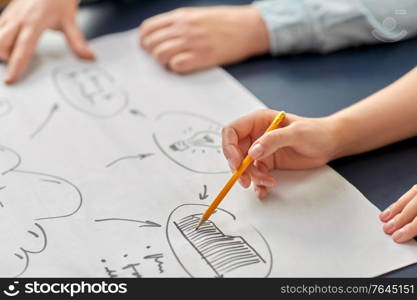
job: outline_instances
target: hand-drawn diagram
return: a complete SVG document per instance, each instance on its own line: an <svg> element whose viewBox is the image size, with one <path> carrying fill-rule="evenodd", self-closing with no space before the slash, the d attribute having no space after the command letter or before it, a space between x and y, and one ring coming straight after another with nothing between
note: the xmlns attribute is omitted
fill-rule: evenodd
<svg viewBox="0 0 417 300"><path fill-rule="evenodd" d="M96 66L75 66L59 68L54 71L53 76L56 87L64 99L74 108L91 116L102 118L112 117L122 112L127 107L129 100L126 92L118 86L114 79L106 72Z"/></svg>
<svg viewBox="0 0 417 300"><path fill-rule="evenodd" d="M0 145L0 218L2 225L0 229L0 266L0 277L17 277L23 274L29 268L31 257L36 254L42 253L46 248L48 243L46 230L40 223L45 220L50 220L68 217L74 215L82 206L82 196L78 188L70 182L60 177L36 172L17 170L21 160L20 156L15 151Z"/></svg>
<svg viewBox="0 0 417 300"><path fill-rule="evenodd" d="M9 114L12 110L12 106L9 101L5 98L0 97L0 118L5 116Z"/></svg>
<svg viewBox="0 0 417 300"><path fill-rule="evenodd" d="M167 112L160 115L156 118L157 123L155 127L156 131L153 134L153 138L157 146L170 160L182 167L192 172L209 174L228 173L228 168L222 153L220 129L223 127L220 124L205 117L196 114L184 112Z"/></svg>
<svg viewBox="0 0 417 300"><path fill-rule="evenodd" d="M185 204L176 208L169 216L166 227L166 232L169 245L174 255L186 273L192 277L268 277L272 268L272 254L266 239L253 227L240 229L242 234L232 235L225 231L232 231L237 222L236 217L232 214L222 209L218 209L211 219L207 221L197 230L195 229L198 222L206 205L196 204ZM223 225L230 229L224 230L220 229Z"/></svg>

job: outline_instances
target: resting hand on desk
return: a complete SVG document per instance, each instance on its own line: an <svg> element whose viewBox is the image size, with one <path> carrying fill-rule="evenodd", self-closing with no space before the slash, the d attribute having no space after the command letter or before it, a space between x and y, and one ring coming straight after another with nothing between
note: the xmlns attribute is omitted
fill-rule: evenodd
<svg viewBox="0 0 417 300"><path fill-rule="evenodd" d="M86 59L93 59L94 55L88 48L83 35L76 23L75 19L78 6L78 0L13 0L0 16L0 60L7 62L7 74L4 82L11 84L16 81L22 74L25 68L28 64L36 48L37 42L44 30L51 29L62 31L66 37L70 47L75 54L80 57Z"/></svg>
<svg viewBox="0 0 417 300"><path fill-rule="evenodd" d="M281 127L264 135L264 131L279 112L272 110L262 110L240 118L224 128L222 132L223 151L230 164L232 170L237 169L247 154L254 159L254 164L248 168L241 178L240 183L246 188L253 184L259 198L265 198L268 189L276 185L275 179L267 172L273 169L301 169L321 166L334 159L365 152L405 139L417 136L417 69L414 69L395 83L363 100L330 116L319 118L306 118L288 114ZM393 240L400 243L408 241L417 235L417 185L380 215L380 219L385 223L383 228L386 233L392 235Z"/></svg>
<svg viewBox="0 0 417 300"><path fill-rule="evenodd" d="M385 222L383 229L385 233L392 235L392 238L397 242L404 242L409 240L417 236L417 185L415 185L398 200L391 205L385 210L381 213L380 217L381 221Z"/></svg>
<svg viewBox="0 0 417 300"><path fill-rule="evenodd" d="M155 16L143 22L139 29L140 42L142 46L156 58L159 63L178 73L186 73L219 65L234 63L254 55L265 53L269 48L269 41L266 27L256 7L249 5L247 6L232 6L201 8L183 8Z"/></svg>

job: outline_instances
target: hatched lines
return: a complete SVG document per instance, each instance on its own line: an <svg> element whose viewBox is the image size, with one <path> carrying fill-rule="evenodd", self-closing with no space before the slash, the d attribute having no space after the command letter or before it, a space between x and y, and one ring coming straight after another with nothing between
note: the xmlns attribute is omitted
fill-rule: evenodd
<svg viewBox="0 0 417 300"><path fill-rule="evenodd" d="M237 236L229 236L224 234L214 223L209 220L204 223L197 231L195 229L200 219L201 214L195 214L183 218L178 222L173 222L174 224L184 237L199 254L218 277L222 277L226 273L251 265L266 262L256 250L250 245L246 241L243 237Z"/></svg>

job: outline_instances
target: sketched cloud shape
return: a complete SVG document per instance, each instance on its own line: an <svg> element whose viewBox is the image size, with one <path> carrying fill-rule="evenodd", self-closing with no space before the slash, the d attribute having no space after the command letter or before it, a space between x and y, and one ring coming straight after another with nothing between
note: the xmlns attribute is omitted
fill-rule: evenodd
<svg viewBox="0 0 417 300"><path fill-rule="evenodd" d="M1 222L0 237L0 276L12 277L22 275L29 266L31 256L43 252L47 246L47 233L42 224L43 221L69 217L78 212L82 205L82 195L79 189L66 179L52 175L36 172L18 170L21 160L17 152L4 146L0 146L0 218Z"/></svg>

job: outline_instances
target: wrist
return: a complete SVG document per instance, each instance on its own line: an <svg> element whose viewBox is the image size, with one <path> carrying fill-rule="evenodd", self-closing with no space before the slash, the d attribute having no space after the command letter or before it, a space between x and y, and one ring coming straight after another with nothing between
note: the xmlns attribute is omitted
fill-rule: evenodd
<svg viewBox="0 0 417 300"><path fill-rule="evenodd" d="M328 159L329 161L337 159L348 155L347 150L348 146L351 142L346 129L346 122L340 117L336 115L331 115L331 116L323 118L324 121L330 136L329 158Z"/></svg>

